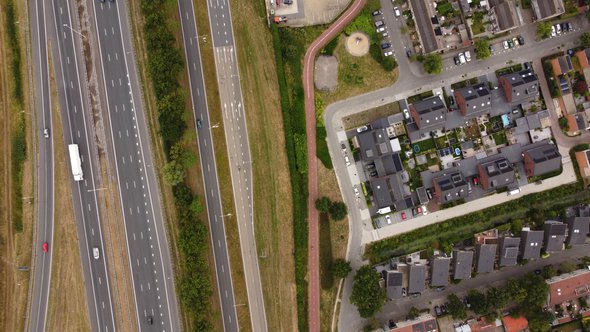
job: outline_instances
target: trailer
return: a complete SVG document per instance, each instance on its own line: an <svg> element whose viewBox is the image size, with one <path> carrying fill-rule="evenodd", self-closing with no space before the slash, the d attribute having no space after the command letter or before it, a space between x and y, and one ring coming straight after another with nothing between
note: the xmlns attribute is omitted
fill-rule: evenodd
<svg viewBox="0 0 590 332"><path fill-rule="evenodd" d="M70 158L72 173L73 176L75 181L82 181L83 179L83 174L81 160L79 152L78 145L76 144L70 144L68 146Z"/></svg>

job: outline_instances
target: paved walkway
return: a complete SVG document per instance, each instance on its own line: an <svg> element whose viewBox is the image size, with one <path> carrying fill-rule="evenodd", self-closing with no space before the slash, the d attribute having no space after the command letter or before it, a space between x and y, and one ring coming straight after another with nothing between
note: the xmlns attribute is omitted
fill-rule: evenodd
<svg viewBox="0 0 590 332"><path fill-rule="evenodd" d="M313 77L315 59L320 50L330 41L360 12L364 5L366 0L356 0L346 12L311 44L306 53L304 60L303 83L304 83L307 141L308 167L308 226L309 230L308 239L308 277L309 283L308 287L309 304L309 330L313 332L319 332L320 328L320 297L319 274L319 240L318 213L315 207L315 202L318 197L317 184L316 132L315 95Z"/></svg>

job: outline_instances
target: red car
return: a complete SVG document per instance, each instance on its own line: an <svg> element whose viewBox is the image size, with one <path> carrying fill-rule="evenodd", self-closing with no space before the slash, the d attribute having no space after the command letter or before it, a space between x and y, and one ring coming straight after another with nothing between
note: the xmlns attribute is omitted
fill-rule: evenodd
<svg viewBox="0 0 590 332"><path fill-rule="evenodd" d="M44 253L47 253L48 251L48 243L46 242L45 241L42 245L42 249Z"/></svg>
<svg viewBox="0 0 590 332"><path fill-rule="evenodd" d="M473 177L473 184L477 186L478 185L478 181L477 177Z"/></svg>
<svg viewBox="0 0 590 332"><path fill-rule="evenodd" d="M406 213L404 212L402 212L401 215L402 220L406 220Z"/></svg>
<svg viewBox="0 0 590 332"><path fill-rule="evenodd" d="M422 208L421 207L417 207L417 214L421 214L422 212Z"/></svg>

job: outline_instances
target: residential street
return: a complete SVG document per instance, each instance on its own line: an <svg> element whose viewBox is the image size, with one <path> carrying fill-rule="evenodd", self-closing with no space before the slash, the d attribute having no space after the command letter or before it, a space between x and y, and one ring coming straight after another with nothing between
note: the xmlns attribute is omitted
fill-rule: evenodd
<svg viewBox="0 0 590 332"><path fill-rule="evenodd" d="M360 183L355 166L347 167L341 155L340 143L347 141L341 119L347 116L399 100L417 93L489 73L513 63L520 63L532 60L535 71L538 76L544 96L549 96L540 61L542 57L579 45L579 36L588 29L588 22L582 16L570 19L576 28L575 31L553 38L540 41L534 41L536 26L529 24L517 30L513 35L522 35L527 41L525 45L493 56L483 61L475 60L461 66L454 66L437 76L424 74L419 63L411 63L404 55L403 43L393 43L400 67L400 77L396 83L391 86L331 104L326 109L323 115L328 135L328 145L343 198L349 209L349 222L350 226L348 256L354 270L345 281L338 325L339 331L357 331L367 323L359 317L357 309L349 301L354 271L364 264L362 260L362 252L365 244L387 237L406 232L421 227L508 201L514 197L503 194L497 194L453 208L440 211L416 218L404 223L399 223L377 230L373 230L371 219L364 200L356 198L352 188ZM590 139L588 134L572 138L563 135L557 123L557 115L551 99L546 99L548 108L551 115L553 132L563 158L563 172L560 176L546 180L540 185L532 184L522 188L517 198L530 193L546 190L576 180L568 153L570 147ZM393 312L396 308L387 306L378 317L396 316ZM397 35L398 30L389 30ZM447 58L455 54L445 54ZM478 284L483 283L476 279Z"/></svg>

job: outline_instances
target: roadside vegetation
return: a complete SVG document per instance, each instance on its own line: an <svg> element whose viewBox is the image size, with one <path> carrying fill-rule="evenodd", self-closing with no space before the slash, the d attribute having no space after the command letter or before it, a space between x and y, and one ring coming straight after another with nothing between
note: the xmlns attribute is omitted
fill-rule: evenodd
<svg viewBox="0 0 590 332"><path fill-rule="evenodd" d="M495 227L510 227L511 222L524 218L531 223L541 225L544 220L545 214L559 216L565 207L584 202L590 202L590 190L584 190L579 182L572 184L565 185L542 192L530 194L503 204L495 206L409 232L402 235L389 238L367 245L364 257L374 264L382 262L391 257L426 249L430 251L437 248L450 253L454 244L472 237L474 233Z"/></svg>
<svg viewBox="0 0 590 332"><path fill-rule="evenodd" d="M175 242L170 245L179 249L179 253L176 258L176 286L187 329L197 329L203 331L212 330L212 318L209 314L211 305L212 285L209 277L211 272L207 260L209 241L207 225L197 217L203 212L202 202L192 191L185 180L185 171L194 164L196 159L189 150L186 137L191 137L192 130L187 132L186 117L191 118L186 114L185 101L185 93L179 83L179 77L184 68L183 60L172 31L174 27L167 16L176 6L169 6L166 0L140 0L141 12L144 18L143 31L147 54L147 68L152 84L155 99L159 131L167 161L163 173L164 180L172 187L176 219L168 221L176 226L177 233L169 238Z"/></svg>
<svg viewBox="0 0 590 332"><path fill-rule="evenodd" d="M423 63L425 73L434 74L439 75L442 71L442 58L440 54L436 53L431 53L423 57L419 57L421 58L417 59Z"/></svg>

